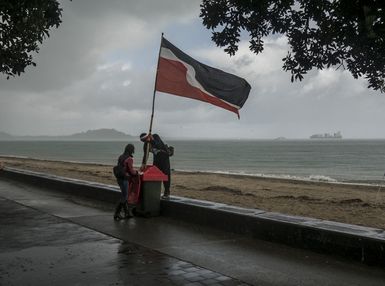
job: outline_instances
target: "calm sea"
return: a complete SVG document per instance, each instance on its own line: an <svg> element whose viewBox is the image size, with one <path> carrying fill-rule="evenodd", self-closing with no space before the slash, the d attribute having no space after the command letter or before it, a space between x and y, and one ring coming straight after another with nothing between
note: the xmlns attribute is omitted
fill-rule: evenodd
<svg viewBox="0 0 385 286"><path fill-rule="evenodd" d="M384 180L385 164L385 140L266 140L234 141L223 140L225 141L168 141L167 143L175 147L175 154L171 159L172 168L176 170L204 171L275 177L310 180L331 181L341 181L371 183L379 183ZM54 160L114 164L117 157L124 148L126 142L92 142L54 141L1 141L0 146L0 155L17 156ZM143 154L141 142L133 142L136 148L135 163L139 165Z"/></svg>

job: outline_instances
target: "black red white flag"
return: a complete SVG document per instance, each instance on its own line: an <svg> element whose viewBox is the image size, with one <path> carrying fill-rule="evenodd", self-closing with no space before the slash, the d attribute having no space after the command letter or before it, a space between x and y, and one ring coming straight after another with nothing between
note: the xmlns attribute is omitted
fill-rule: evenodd
<svg viewBox="0 0 385 286"><path fill-rule="evenodd" d="M248 97L251 87L245 79L239 77L201 63L186 54L162 37L161 47L157 73L156 86L157 91L163 92L207 102L233 112L239 116L238 110L243 106Z"/></svg>

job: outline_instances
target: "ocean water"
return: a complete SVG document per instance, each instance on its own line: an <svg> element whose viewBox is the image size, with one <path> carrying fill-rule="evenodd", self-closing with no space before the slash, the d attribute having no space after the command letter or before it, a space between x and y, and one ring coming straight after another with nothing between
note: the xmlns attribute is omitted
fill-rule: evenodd
<svg viewBox="0 0 385 286"><path fill-rule="evenodd" d="M166 141L175 148L175 154L171 159L172 169L179 170L226 173L308 180L371 183L382 183L385 175L385 140L342 140L222 140ZM0 146L0 155L28 157L42 159L110 164L114 164L118 156L125 147L126 142L88 142L58 141L1 141ZM136 146L135 161L136 165L140 165L143 154L141 142L131 142Z"/></svg>

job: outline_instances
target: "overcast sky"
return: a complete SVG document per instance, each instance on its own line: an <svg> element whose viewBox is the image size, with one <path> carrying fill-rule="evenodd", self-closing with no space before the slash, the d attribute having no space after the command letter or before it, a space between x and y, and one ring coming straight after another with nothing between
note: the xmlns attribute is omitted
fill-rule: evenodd
<svg viewBox="0 0 385 286"><path fill-rule="evenodd" d="M249 98L240 112L241 120L232 112L202 102L157 92L153 131L166 137L225 138L306 138L315 133L330 133L341 131L344 138L385 138L385 95L368 89L365 79L355 80L349 72L331 69L311 72L302 82L290 83L290 73L282 72L282 58L287 54L287 43L284 37L266 38L264 53L257 56L249 51L247 41L241 42L239 52L231 58L212 42L210 32L204 28L199 17L199 1L195 0L109 0L88 0L76 1L62 0L63 22L58 29L52 30L51 37L44 41L35 59L37 67L28 68L26 73L19 77L8 80L2 75L0 79L0 130L14 135L65 135L93 129L112 128L135 136L149 128L156 65L162 31L168 40L185 52L199 61L245 78L252 87Z"/></svg>

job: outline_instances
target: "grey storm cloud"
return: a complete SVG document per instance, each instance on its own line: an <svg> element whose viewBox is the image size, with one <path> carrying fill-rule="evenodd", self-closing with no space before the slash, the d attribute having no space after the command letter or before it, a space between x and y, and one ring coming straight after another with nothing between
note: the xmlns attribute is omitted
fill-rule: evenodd
<svg viewBox="0 0 385 286"><path fill-rule="evenodd" d="M69 134L96 128L112 128L135 135L147 129L149 124L160 36L163 31L174 44L191 56L204 63L246 78L252 87L248 100L240 111L241 121L233 113L205 103L162 93L156 93L154 131L170 137L249 138L273 138L281 136L289 138L306 138L314 133L342 131L344 137L385 138L385 133L381 125L385 120L385 96L366 88L367 82L363 79L355 80L348 72L331 69L320 71L314 70L307 74L302 82L290 83L290 74L282 71L282 58L287 54L287 42L285 37L277 36L265 39L265 51L258 56L249 52L247 40L240 42L239 52L232 58L211 42L210 35L201 24L199 17L199 6L201 1L161 0L157 1L149 0L134 1L120 0L90 0L74 1L62 0L63 10L63 22L59 29L51 31L51 37L45 40L35 59L38 67L31 67L22 76L8 80L0 76L0 130L14 134L47 135Z"/></svg>
<svg viewBox="0 0 385 286"><path fill-rule="evenodd" d="M51 31L51 37L45 40L39 52L35 57L36 67L29 67L26 73L19 77L6 80L4 76L0 78L1 90L25 90L43 92L47 90L54 90L66 87L73 82L89 77L104 58L117 49L123 50L127 54L141 48L145 44L152 40L154 34L158 34L157 41L160 37L160 32L153 27L161 28L166 25L171 17L175 21L183 21L192 17L194 12L198 13L199 1L126 1L122 0L104 1L87 0L75 1L62 0L63 14L63 22L59 28Z"/></svg>

